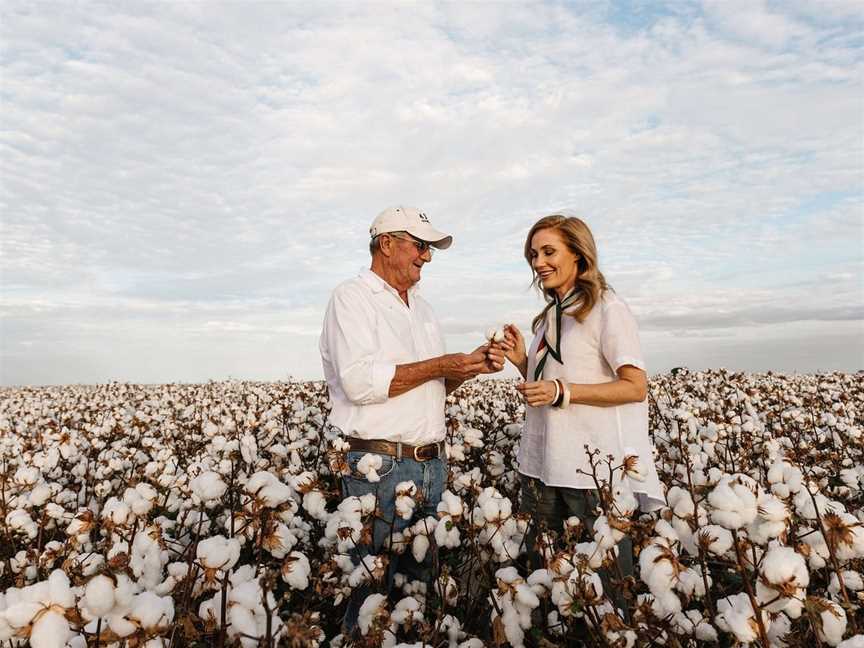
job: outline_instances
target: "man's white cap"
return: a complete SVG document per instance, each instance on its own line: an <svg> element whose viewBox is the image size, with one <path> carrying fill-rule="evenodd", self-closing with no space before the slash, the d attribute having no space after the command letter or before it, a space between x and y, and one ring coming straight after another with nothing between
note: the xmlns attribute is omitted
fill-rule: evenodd
<svg viewBox="0 0 864 648"><path fill-rule="evenodd" d="M370 233L373 238L379 235L392 232L404 231L421 240L439 249L447 249L452 243L452 237L432 227L426 214L415 207L390 207L381 212L375 219L370 227Z"/></svg>

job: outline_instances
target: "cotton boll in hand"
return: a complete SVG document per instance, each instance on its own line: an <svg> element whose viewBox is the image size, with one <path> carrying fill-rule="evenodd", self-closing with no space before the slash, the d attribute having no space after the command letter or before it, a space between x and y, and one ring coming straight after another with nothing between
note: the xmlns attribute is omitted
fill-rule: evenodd
<svg viewBox="0 0 864 648"><path fill-rule="evenodd" d="M497 342L499 343L503 341L505 337L503 327L491 327L487 329L485 337L488 342Z"/></svg>

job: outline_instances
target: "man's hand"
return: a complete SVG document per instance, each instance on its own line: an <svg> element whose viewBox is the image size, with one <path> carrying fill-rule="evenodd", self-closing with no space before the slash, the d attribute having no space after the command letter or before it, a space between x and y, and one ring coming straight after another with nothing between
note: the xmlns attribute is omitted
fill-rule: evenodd
<svg viewBox="0 0 864 648"><path fill-rule="evenodd" d="M485 368L478 373L495 373L503 369L505 362L505 354L504 350L494 343L490 343L479 347L474 351L482 350L484 354L485 364Z"/></svg>
<svg viewBox="0 0 864 648"><path fill-rule="evenodd" d="M461 381L468 380L481 373L493 373L499 371L503 368L503 351L489 349L489 345L482 345L469 354L461 353L448 354L442 357L442 373L446 379Z"/></svg>

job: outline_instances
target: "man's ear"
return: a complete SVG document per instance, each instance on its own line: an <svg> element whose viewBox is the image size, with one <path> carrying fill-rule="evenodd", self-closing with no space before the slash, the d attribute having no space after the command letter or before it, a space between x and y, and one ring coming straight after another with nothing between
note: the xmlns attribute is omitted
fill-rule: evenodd
<svg viewBox="0 0 864 648"><path fill-rule="evenodd" d="M391 256L393 247L393 238L389 236L385 233L380 235L378 243L379 250L383 256L387 257Z"/></svg>

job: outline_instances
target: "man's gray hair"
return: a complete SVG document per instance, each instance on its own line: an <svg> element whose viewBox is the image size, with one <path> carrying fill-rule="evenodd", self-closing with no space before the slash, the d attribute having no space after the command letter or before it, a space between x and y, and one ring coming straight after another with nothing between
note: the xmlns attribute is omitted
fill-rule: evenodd
<svg viewBox="0 0 864 648"><path fill-rule="evenodd" d="M380 235L372 237L369 243L369 247L370 255L374 256L375 252L380 249L380 240L379 242Z"/></svg>

